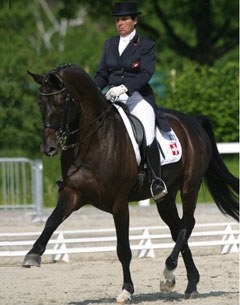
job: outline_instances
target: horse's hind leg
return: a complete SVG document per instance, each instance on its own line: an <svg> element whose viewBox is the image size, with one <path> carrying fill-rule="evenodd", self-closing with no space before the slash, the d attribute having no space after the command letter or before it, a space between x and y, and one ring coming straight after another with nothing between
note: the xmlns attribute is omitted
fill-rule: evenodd
<svg viewBox="0 0 240 305"><path fill-rule="evenodd" d="M61 223L75 210L79 209L79 195L72 190L65 188L59 193L59 197L57 205L49 217L47 221L44 229L40 236L34 244L31 250L27 254L24 259L23 263L23 267L27 267L36 266L40 267L41 263L41 257L45 250L48 242L54 232Z"/></svg>
<svg viewBox="0 0 240 305"><path fill-rule="evenodd" d="M175 193L169 189L169 193L165 196L163 201L157 204L158 211L161 217L165 223L169 226L173 240L176 242L181 228L181 220L179 217L175 202ZM165 292L169 292L174 288L175 284L175 279L174 270L176 270L179 251L176 249L174 249L171 254L166 261L165 266L164 272L163 272L165 280L160 282L160 287L161 291Z"/></svg>
<svg viewBox="0 0 240 305"><path fill-rule="evenodd" d="M191 251L187 243L183 246L181 252L184 262L187 272L188 283L187 287L185 291L185 297L186 299L190 298L194 298L198 296L197 287L200 277L199 273L193 260Z"/></svg>
<svg viewBox="0 0 240 305"><path fill-rule="evenodd" d="M195 297L197 294L197 284L199 281L199 274L193 260L192 255L187 243L189 236L190 236L195 223L193 215L195 207L195 204L187 208L187 210L183 208L183 217L182 221L179 217L175 202L175 196L170 197L171 192L166 198L164 203L159 203L158 208L159 214L169 227L172 235L173 239L176 243L170 255L167 259L165 265L164 276L167 282L161 282L161 291L170 291L174 287L175 283L175 277L173 273L177 266L179 254L181 251L187 272L188 282L187 288L185 292L185 298Z"/></svg>
<svg viewBox="0 0 240 305"><path fill-rule="evenodd" d="M123 304L131 301L131 297L134 291L133 283L131 277L130 268L130 264L132 257L129 241L129 214L128 203L120 205L115 204L113 211L113 215L116 229L117 239L117 254L122 266L123 274L123 283L122 290L121 294L117 298L117 303Z"/></svg>
<svg viewBox="0 0 240 305"><path fill-rule="evenodd" d="M192 190L181 194L183 206L183 214L182 221L184 230L186 230L185 242L182 248L181 247L181 252L187 272L188 283L185 292L185 298L194 298L198 296L197 285L200 279L200 276L196 266L193 260L192 254L187 242L191 234L195 224L194 213L196 205L199 187L200 187L200 182L198 188L197 186Z"/></svg>

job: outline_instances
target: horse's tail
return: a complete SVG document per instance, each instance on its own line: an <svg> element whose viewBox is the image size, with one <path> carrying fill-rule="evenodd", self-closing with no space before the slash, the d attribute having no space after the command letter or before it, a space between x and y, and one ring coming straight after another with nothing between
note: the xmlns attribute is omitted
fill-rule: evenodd
<svg viewBox="0 0 240 305"><path fill-rule="evenodd" d="M215 202L222 213L230 216L239 221L239 205L238 201L239 193L239 179L232 175L224 163L218 151L216 142L211 123L209 119L205 116L201 116L196 119L200 123L207 133L211 143L212 147L212 155L209 166L206 173L205 177L205 181L210 192Z"/></svg>

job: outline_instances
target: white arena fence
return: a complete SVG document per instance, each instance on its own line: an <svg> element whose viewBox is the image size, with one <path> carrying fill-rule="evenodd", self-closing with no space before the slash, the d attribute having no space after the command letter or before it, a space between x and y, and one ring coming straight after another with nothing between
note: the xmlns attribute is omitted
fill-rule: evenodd
<svg viewBox="0 0 240 305"><path fill-rule="evenodd" d="M27 158L0 158L0 209L8 210L23 209L32 209L36 215L41 215L42 211L43 203L43 179L42 177L43 165L41 160L31 160Z"/></svg>
<svg viewBox="0 0 240 305"><path fill-rule="evenodd" d="M84 253L116 252L116 238L115 229L91 229L93 230L56 231L50 240L44 255L51 255L53 261L62 260L68 263L69 259L69 254ZM221 254L233 252L240 253L240 236L239 223L228 223L222 223L200 224L196 225L189 241L189 247L218 247ZM174 243L172 240L167 226L153 226L151 227L138 227L130 228L130 242L132 251L137 251L137 258L148 257L155 257L154 250L165 249L170 249L174 247ZM28 233L0 233L0 257L6 257L25 256L41 232L30 232Z"/></svg>

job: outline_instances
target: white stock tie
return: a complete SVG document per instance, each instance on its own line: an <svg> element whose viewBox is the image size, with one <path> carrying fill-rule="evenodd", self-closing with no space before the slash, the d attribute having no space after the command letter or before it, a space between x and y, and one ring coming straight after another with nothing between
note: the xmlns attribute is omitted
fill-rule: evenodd
<svg viewBox="0 0 240 305"><path fill-rule="evenodd" d="M134 29L130 34L124 37L120 37L118 49L120 57L121 55L125 49L128 45L131 40L133 39L136 34L136 30Z"/></svg>
<svg viewBox="0 0 240 305"><path fill-rule="evenodd" d="M120 39L118 48L119 52L120 57L121 55L129 43L129 39L125 38L120 38Z"/></svg>

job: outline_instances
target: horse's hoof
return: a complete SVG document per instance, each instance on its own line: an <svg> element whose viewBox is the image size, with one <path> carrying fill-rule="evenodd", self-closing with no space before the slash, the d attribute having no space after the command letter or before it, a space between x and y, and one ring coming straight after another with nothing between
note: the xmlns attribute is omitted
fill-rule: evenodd
<svg viewBox="0 0 240 305"><path fill-rule="evenodd" d="M186 293L185 291L184 298L187 299L194 299L199 297L199 295L198 291L194 291L191 293Z"/></svg>
<svg viewBox="0 0 240 305"><path fill-rule="evenodd" d="M32 266L40 267L41 263L41 256L37 254L33 254L29 253L31 254L27 254L24 259L22 266L24 267L28 267L30 268Z"/></svg>
<svg viewBox="0 0 240 305"><path fill-rule="evenodd" d="M165 266L163 273L165 280L166 281L160 281L160 291L163 292L171 292L173 289L176 283L176 282L174 274L174 270L176 269L168 270L168 269L166 265Z"/></svg>
<svg viewBox="0 0 240 305"><path fill-rule="evenodd" d="M130 304L131 302L131 295L132 297L131 293L124 289L123 289L121 293L117 298L116 300L118 304Z"/></svg>
<svg viewBox="0 0 240 305"><path fill-rule="evenodd" d="M171 292L173 289L175 285L175 280L171 281L169 280L165 280L167 281L160 281L160 291L163 292Z"/></svg>

